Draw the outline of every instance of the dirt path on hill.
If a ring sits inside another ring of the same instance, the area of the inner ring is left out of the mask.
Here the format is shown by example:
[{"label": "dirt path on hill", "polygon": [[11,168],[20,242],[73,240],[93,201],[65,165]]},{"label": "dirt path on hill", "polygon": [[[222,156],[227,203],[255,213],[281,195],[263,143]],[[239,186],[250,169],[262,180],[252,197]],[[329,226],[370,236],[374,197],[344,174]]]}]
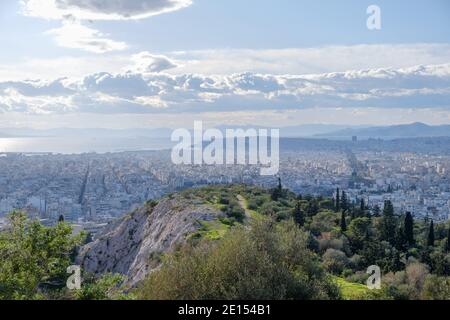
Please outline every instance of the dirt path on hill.
[{"label": "dirt path on hill", "polygon": [[245,215],[247,219],[251,219],[252,218],[251,209],[250,211],[247,207],[246,200],[243,196],[239,195],[237,195],[237,197],[240,207],[245,211]]}]

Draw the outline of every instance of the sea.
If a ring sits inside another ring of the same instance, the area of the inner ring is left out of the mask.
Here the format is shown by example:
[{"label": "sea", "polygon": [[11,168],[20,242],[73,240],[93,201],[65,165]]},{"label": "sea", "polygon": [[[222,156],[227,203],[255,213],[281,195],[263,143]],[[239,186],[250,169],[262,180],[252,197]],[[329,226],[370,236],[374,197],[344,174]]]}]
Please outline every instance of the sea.
[{"label": "sea", "polygon": [[151,138],[135,137],[120,138],[116,137],[112,138],[100,137],[102,138],[86,137],[78,137],[74,138],[62,137],[25,137],[23,138],[0,138],[0,153],[44,153],[67,154],[79,154],[96,152],[97,153],[110,153],[130,151],[161,150],[170,149],[173,145],[169,138]]}]

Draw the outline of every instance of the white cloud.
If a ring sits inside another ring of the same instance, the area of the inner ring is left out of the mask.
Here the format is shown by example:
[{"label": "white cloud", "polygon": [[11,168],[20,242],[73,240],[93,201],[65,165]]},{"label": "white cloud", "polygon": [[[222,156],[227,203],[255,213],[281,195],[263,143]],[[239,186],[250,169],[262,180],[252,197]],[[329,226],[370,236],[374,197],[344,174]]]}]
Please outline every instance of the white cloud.
[{"label": "white cloud", "polygon": [[311,74],[335,72],[342,72],[350,70],[389,68],[403,68],[415,65],[428,65],[450,63],[450,44],[415,43],[417,44],[386,44],[343,46],[330,46],[307,48],[273,49],[252,50],[248,49],[221,49],[194,51],[176,52],[168,56],[184,63],[170,73],[199,73],[208,75],[215,74],[224,74],[248,72],[270,74]]},{"label": "white cloud", "polygon": [[148,52],[142,52],[132,56],[132,60],[135,64],[128,69],[136,72],[145,74],[148,73],[156,73],[175,68],[177,67],[177,64],[166,56],[158,55],[154,55]]},{"label": "white cloud", "polygon": [[81,22],[87,20],[91,21],[96,20],[117,20],[142,19],[161,14],[178,10],[186,7],[192,4],[192,0],[78,0],[22,0],[23,13],[28,16],[64,21],[62,26],[58,28],[50,30],[46,33],[53,35],[58,45],[63,47],[83,50],[96,53],[104,53],[119,50],[123,50],[128,47],[126,43],[108,39],[104,34],[97,30],[84,26]]},{"label": "white cloud", "polygon": [[113,53],[106,55],[94,55],[87,53],[74,56],[66,56],[56,57],[52,59],[38,58],[25,58],[20,60],[15,64],[4,64],[0,65],[0,81],[19,81],[25,79],[53,79],[67,77],[72,79],[76,78],[79,79],[83,78],[87,75],[96,73],[100,70],[111,73],[118,73],[129,69],[130,61],[130,57],[117,53]]},{"label": "white cloud", "polygon": [[77,112],[77,108],[73,105],[72,96],[48,95],[41,95],[37,96],[29,95],[25,95],[18,90],[12,88],[8,88],[0,92],[0,113],[2,111],[7,113],[12,112],[18,112],[30,114],[59,114]]},{"label": "white cloud", "polygon": [[157,87],[153,86],[145,80],[141,74],[133,73],[118,74],[114,75],[107,73],[101,73],[87,76],[83,81],[81,90],[89,92],[101,92],[112,96],[123,97],[129,99],[139,96],[154,96],[158,94],[160,89]]},{"label": "white cloud", "polygon": [[186,7],[192,4],[192,0],[23,0],[24,13],[29,16],[40,17],[48,19],[63,19],[72,18],[80,20],[114,20],[141,19],[160,14],[175,11]]},{"label": "white cloud", "polygon": [[278,75],[291,74],[316,74],[337,72],[344,72],[348,70],[376,70],[382,68],[399,69],[415,65],[437,65],[450,63],[450,44],[415,44],[393,45],[374,45],[288,49],[270,50],[216,50],[184,52],[165,52],[158,55],[146,52],[136,54],[131,60],[128,53],[117,52],[106,55],[63,56],[51,59],[35,58],[25,59],[15,64],[0,64],[0,81],[4,80],[34,78],[80,77],[101,71],[115,73],[131,70],[144,73],[146,68],[160,70],[161,64],[153,62],[149,59],[141,61],[138,56],[147,56],[160,57],[169,61],[168,66],[175,64],[176,68],[162,70],[173,75],[193,74],[214,75],[226,75],[249,72],[253,73]]},{"label": "white cloud", "polygon": [[312,75],[279,75],[243,73],[221,76],[211,76],[194,74],[172,75],[165,73],[149,73],[127,72],[113,74],[105,72],[89,75],[80,80],[61,79],[49,82],[0,82],[0,111],[7,112],[15,111],[29,113],[65,113],[69,112],[88,113],[115,113],[204,112],[218,112],[297,109],[302,110],[318,108],[356,108],[362,110],[369,108],[419,108],[450,109],[450,64],[444,64],[396,69],[392,68],[328,73]]},{"label": "white cloud", "polygon": [[119,50],[123,50],[127,48],[127,43],[115,41],[107,38],[104,34],[99,31],[80,24],[76,22],[64,22],[62,27],[47,31],[46,33],[54,36],[56,42],[59,46],[68,48],[79,49],[95,53],[104,53]]}]

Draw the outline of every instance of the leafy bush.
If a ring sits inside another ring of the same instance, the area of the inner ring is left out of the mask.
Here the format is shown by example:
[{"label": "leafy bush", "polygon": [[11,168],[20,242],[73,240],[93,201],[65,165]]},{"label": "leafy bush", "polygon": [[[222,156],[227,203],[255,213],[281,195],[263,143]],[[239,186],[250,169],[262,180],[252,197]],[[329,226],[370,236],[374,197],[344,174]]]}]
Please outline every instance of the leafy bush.
[{"label": "leafy bush", "polygon": [[339,290],[326,274],[319,264],[317,258],[307,247],[307,234],[300,230],[292,221],[276,224],[269,219],[262,219],[253,222],[252,228],[246,228],[241,226],[233,228],[220,243],[204,242],[196,246],[186,245],[179,251],[167,256],[161,269],[152,273],[136,291],[138,297],[144,299],[238,299],[334,299],[339,298]]},{"label": "leafy bush", "polygon": [[350,261],[348,258],[345,254],[345,253],[339,250],[332,249],[328,249],[323,256],[323,264],[328,271],[332,273],[337,275],[341,274],[346,267],[350,265]]},{"label": "leafy bush", "polygon": [[257,210],[259,205],[258,204],[256,200],[254,199],[252,199],[248,201],[248,209],[253,210]]},{"label": "leafy bush", "polygon": [[450,279],[447,277],[440,277],[436,275],[428,275],[425,281],[423,290],[422,294],[422,298],[428,300],[450,300]]},{"label": "leafy bush", "polygon": [[220,196],[219,203],[224,205],[228,205],[230,202],[228,197],[226,196],[222,196],[224,195]]},{"label": "leafy bush", "polygon": [[343,240],[334,238],[332,239],[323,238],[318,240],[319,246],[319,250],[323,253],[329,249],[342,250],[344,246]]},{"label": "leafy bush", "polygon": [[429,274],[428,266],[420,263],[411,263],[406,267],[405,271],[401,271],[396,273],[388,273],[383,278],[383,285],[386,292],[395,299],[400,300],[417,300],[421,298],[425,282]]},{"label": "leafy bush", "polygon": [[329,211],[323,211],[321,212],[320,212],[312,218],[312,221],[309,226],[310,231],[315,235],[319,235],[324,232],[331,232],[337,225],[338,220],[339,222],[339,218],[337,214],[333,212]]},{"label": "leafy bush", "polygon": [[45,227],[37,221],[30,221],[23,212],[15,211],[9,215],[10,228],[0,234],[0,299],[43,299],[47,289],[64,287],[67,276],[66,271],[72,260],[76,246],[82,243],[85,235],[72,236],[72,228],[61,221],[55,227]]},{"label": "leafy bush", "polygon": [[77,300],[117,300],[121,299],[130,298],[130,296],[126,297],[120,288],[121,285],[125,279],[125,277],[121,275],[117,274],[103,274],[99,279],[95,279],[91,277],[87,277],[83,283],[82,288],[74,293]]}]

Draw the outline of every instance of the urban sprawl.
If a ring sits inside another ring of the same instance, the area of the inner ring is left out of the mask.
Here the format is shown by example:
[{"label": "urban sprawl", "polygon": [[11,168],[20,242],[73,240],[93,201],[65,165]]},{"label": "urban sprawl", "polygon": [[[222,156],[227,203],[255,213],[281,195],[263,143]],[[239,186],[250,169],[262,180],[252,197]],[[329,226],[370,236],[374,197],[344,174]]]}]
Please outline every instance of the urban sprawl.
[{"label": "urban sprawl", "polygon": [[[145,202],[185,188],[216,184],[245,183],[269,188],[278,184],[278,176],[260,176],[260,168],[256,166],[234,165],[211,166],[201,165],[172,165],[169,151],[141,151],[103,154],[90,153],[77,155],[8,153],[0,154],[0,229],[6,222],[6,215],[14,209],[25,210],[29,215],[49,224],[54,223],[63,215],[65,219],[93,233],[111,221],[131,211]],[[430,218],[436,221],[446,221],[450,215],[450,155],[442,151],[442,145],[450,145],[447,140],[435,144],[435,149],[427,140],[414,143],[414,153],[407,148],[407,141],[391,141],[386,146],[377,140],[362,142],[323,144],[318,140],[311,149],[307,146],[312,142],[283,142],[280,157],[280,175],[283,186],[297,193],[314,195],[333,196],[336,189],[345,190],[350,201],[358,203],[362,198],[371,210],[377,206],[382,209],[385,200],[391,200],[397,212],[410,212],[418,219]]]}]

